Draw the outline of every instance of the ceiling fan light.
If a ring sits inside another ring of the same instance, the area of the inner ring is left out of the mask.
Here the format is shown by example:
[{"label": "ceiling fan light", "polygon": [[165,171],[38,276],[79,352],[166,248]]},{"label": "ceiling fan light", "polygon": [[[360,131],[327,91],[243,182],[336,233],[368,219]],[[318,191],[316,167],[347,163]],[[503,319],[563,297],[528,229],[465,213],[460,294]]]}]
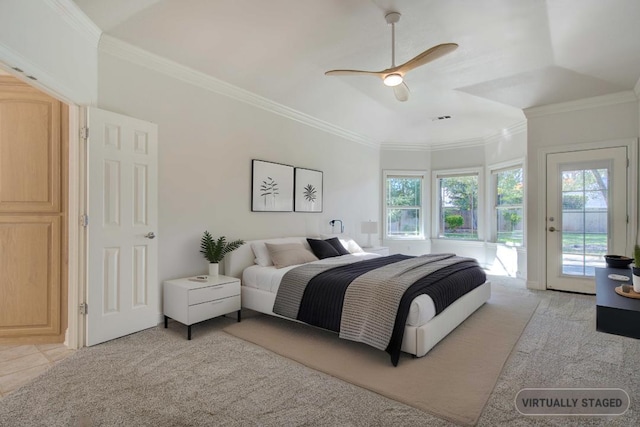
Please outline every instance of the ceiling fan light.
[{"label": "ceiling fan light", "polygon": [[383,81],[385,85],[391,87],[396,86],[402,83],[403,81],[403,77],[399,74],[394,73],[386,76]]}]

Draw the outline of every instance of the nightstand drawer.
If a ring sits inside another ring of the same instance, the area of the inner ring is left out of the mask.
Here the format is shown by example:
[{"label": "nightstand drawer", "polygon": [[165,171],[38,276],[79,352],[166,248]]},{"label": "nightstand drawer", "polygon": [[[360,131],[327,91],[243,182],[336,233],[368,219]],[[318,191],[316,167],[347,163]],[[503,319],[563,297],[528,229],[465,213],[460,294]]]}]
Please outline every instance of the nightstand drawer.
[{"label": "nightstand drawer", "polygon": [[192,305],[220,299],[240,295],[240,285],[239,281],[233,281],[235,282],[189,290],[188,299],[188,305]]},{"label": "nightstand drawer", "polygon": [[241,299],[239,295],[213,301],[205,302],[195,305],[189,306],[188,311],[188,321],[187,325],[189,325],[213,318],[219,316],[235,311],[241,310]]}]

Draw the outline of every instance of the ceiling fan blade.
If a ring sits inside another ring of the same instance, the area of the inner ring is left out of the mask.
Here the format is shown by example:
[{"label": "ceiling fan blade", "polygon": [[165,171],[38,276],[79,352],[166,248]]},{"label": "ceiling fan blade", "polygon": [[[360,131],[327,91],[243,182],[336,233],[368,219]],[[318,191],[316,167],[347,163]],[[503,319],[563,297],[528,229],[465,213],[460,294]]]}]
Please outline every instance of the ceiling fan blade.
[{"label": "ceiling fan blade", "polygon": [[447,43],[443,44],[437,45],[423,52],[405,63],[394,68],[394,72],[398,72],[404,75],[406,73],[411,70],[441,57],[454,51],[459,46],[455,43]]},{"label": "ceiling fan blade", "polygon": [[370,71],[358,70],[332,70],[325,72],[325,75],[364,75],[370,75],[383,78],[382,77],[386,74],[383,72]]},{"label": "ceiling fan blade", "polygon": [[409,89],[407,85],[403,82],[402,83],[393,87],[394,93],[395,96],[397,100],[403,102],[408,100],[409,96]]}]

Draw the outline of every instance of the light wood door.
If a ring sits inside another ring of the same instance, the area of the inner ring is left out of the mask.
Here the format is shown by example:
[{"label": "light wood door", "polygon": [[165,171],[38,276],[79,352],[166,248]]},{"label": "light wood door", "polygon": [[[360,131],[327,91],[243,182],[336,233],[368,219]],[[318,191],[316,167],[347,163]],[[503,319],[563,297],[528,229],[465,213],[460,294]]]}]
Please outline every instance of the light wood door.
[{"label": "light wood door", "polygon": [[87,337],[87,345],[93,345],[155,326],[160,321],[159,298],[159,284],[157,280],[158,207],[157,196],[157,124],[148,122],[91,107],[88,111],[89,134],[87,146],[89,155],[89,241]]},{"label": "light wood door", "polygon": [[66,284],[66,175],[64,165],[66,161],[68,108],[60,102],[10,76],[0,76],[0,342],[62,342],[67,323]]},{"label": "light wood door", "polygon": [[0,216],[0,276],[2,283],[0,287],[0,332],[5,337],[15,338],[42,335],[59,335],[61,319],[60,306],[60,258],[61,218],[57,216],[41,216],[18,215],[14,216]]}]

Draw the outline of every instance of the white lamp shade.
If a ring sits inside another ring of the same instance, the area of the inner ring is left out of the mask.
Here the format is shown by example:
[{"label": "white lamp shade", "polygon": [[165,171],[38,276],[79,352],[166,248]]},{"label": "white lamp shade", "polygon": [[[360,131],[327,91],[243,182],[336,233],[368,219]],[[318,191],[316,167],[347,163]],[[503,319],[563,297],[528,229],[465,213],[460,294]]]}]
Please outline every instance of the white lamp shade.
[{"label": "white lamp shade", "polygon": [[361,227],[361,232],[364,234],[374,234],[378,232],[378,223],[373,221],[368,221],[366,222],[362,222]]}]

